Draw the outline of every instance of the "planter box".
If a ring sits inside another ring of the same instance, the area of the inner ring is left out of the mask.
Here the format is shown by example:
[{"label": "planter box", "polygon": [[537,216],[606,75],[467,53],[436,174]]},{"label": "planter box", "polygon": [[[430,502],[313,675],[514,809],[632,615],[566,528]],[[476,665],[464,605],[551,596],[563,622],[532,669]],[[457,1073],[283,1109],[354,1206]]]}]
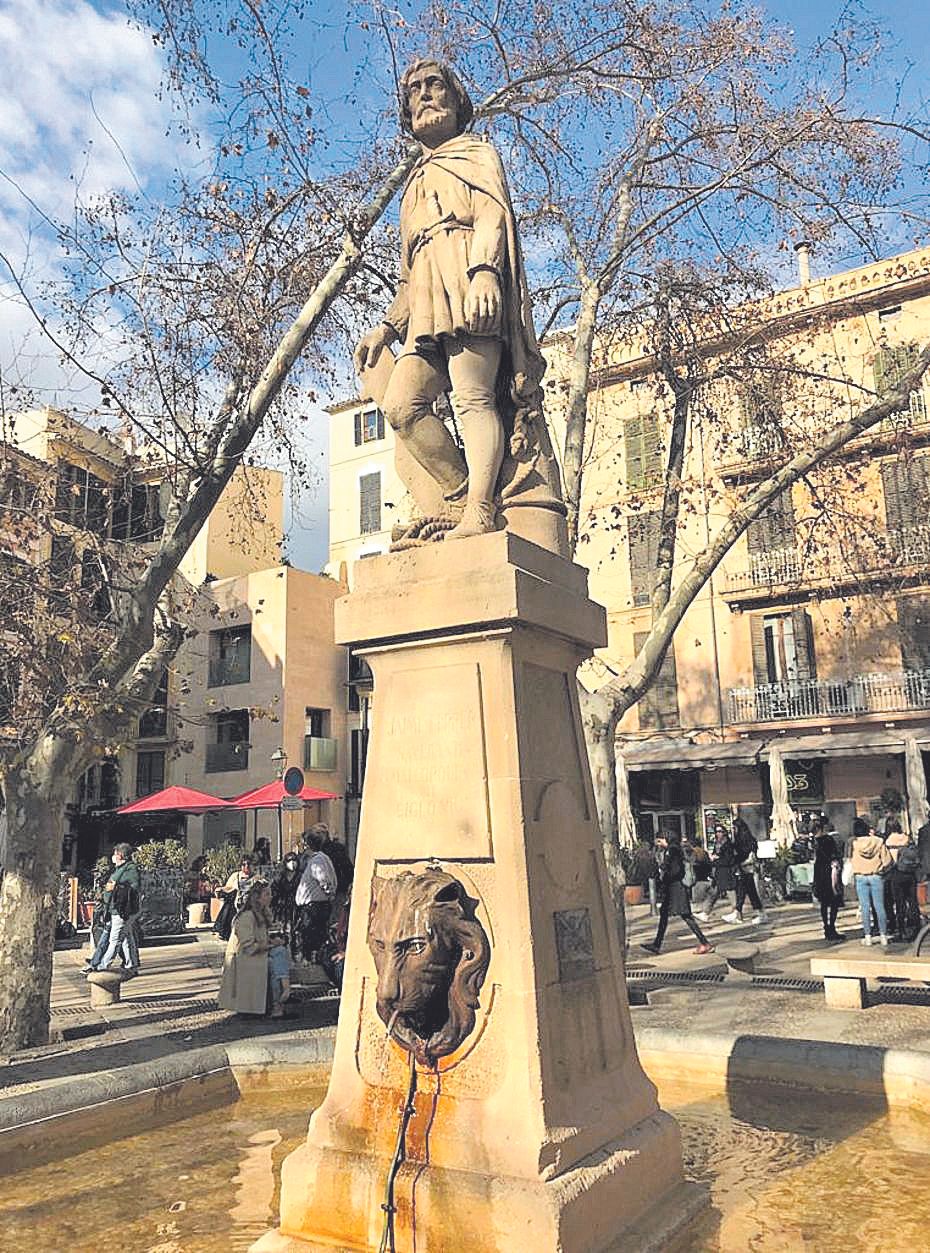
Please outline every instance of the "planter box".
[{"label": "planter box", "polygon": [[917,896],[918,904],[923,905],[930,904],[930,881],[922,881],[917,884]]},{"label": "planter box", "polygon": [[203,925],[207,922],[207,903],[194,903],[187,906],[188,922],[188,926],[193,927]]},{"label": "planter box", "polygon": [[644,887],[641,885],[627,885],[624,890],[624,903],[629,906],[642,904],[644,900]]}]

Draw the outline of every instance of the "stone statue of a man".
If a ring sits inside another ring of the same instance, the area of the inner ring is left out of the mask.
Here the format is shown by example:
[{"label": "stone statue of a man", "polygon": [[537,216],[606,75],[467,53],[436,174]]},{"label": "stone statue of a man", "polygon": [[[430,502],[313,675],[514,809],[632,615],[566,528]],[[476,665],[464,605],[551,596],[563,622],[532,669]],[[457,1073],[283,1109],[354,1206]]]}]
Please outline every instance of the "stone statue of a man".
[{"label": "stone statue of a man", "polygon": [[[366,389],[381,406],[408,458],[398,457],[398,469],[421,509],[430,513],[422,488],[424,470],[440,491],[433,493],[443,515],[458,521],[445,538],[460,538],[492,531],[502,526],[499,511],[523,505],[550,511],[549,524],[564,514],[557,473],[542,415],[540,381],[546,368],[536,341],[515,217],[500,159],[490,142],[466,131],[474,113],[471,102],[459,79],[447,66],[421,59],[408,68],[400,83],[401,122],[424,147],[403,191],[400,216],[401,277],[397,295],[381,324],[362,338],[354,358]],[[434,401],[447,391],[464,446],[464,459],[446,424],[434,413]],[[387,349],[399,343],[396,361]]]}]

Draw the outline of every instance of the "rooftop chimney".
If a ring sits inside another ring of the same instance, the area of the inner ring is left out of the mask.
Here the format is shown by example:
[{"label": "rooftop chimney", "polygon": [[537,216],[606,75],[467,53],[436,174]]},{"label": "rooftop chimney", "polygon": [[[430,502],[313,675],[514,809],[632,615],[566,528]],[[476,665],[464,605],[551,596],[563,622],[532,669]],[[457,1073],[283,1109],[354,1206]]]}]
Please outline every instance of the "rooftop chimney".
[{"label": "rooftop chimney", "polygon": [[810,263],[811,243],[806,240],[801,240],[794,247],[797,255],[799,278],[800,286],[805,287],[811,282]]}]

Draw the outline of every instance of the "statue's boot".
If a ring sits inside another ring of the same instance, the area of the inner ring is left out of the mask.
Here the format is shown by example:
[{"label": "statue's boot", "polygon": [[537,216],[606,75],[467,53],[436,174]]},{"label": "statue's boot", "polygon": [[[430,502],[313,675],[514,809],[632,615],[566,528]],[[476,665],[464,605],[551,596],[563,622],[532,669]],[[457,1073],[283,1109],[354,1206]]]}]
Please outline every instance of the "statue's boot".
[{"label": "statue's boot", "polygon": [[499,530],[497,509],[492,501],[479,501],[466,502],[461,519],[453,529],[447,532],[445,538],[449,540],[490,533]]}]

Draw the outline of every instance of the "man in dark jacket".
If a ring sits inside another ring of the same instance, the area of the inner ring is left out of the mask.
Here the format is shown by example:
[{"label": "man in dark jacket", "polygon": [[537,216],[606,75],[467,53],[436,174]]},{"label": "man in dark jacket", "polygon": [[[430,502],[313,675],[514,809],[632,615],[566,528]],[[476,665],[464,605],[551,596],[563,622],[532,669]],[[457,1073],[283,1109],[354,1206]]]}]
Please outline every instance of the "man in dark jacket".
[{"label": "man in dark jacket", "polygon": [[127,842],[115,845],[112,856],[113,870],[104,888],[102,900],[104,911],[108,918],[107,925],[99,940],[93,956],[84,969],[84,973],[107,969],[115,958],[117,951],[121,949],[126,977],[131,977],[138,973],[139,959],[133,921],[140,908],[141,880],[138,867],[132,859],[132,848]]},{"label": "man in dark jacket", "polygon": [[699,955],[711,952],[712,948],[692,914],[689,893],[684,883],[685,867],[680,834],[676,832],[668,832],[656,838],[657,845],[664,851],[659,878],[659,889],[661,897],[660,911],[656,937],[652,944],[641,944],[644,950],[654,955],[659,955],[670,915],[678,915],[700,942],[694,952]]}]

